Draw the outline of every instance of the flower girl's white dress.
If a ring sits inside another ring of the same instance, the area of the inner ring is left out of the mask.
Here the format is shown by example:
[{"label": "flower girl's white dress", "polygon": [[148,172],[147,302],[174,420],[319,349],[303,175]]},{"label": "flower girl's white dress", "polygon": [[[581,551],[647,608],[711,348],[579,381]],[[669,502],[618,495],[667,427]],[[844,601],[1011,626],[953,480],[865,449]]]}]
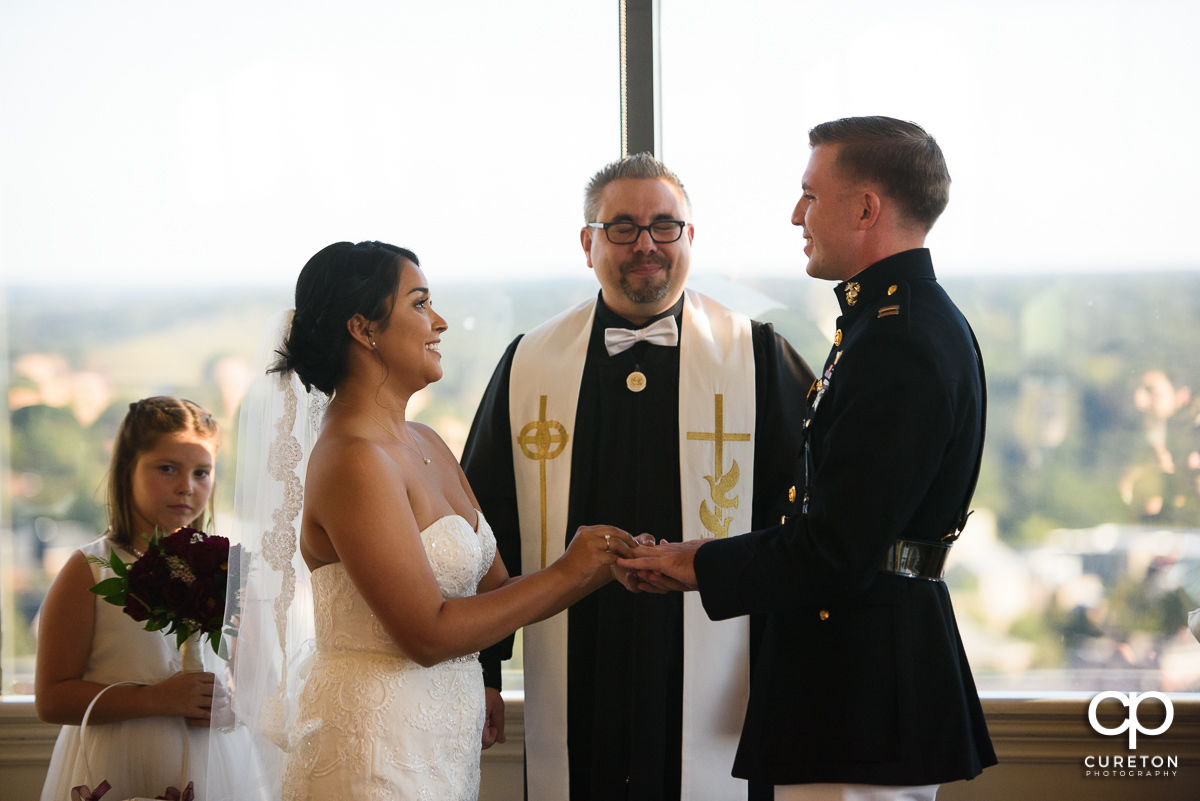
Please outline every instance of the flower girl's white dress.
[{"label": "flower girl's white dress", "polygon": [[[299,702],[300,731],[307,733],[287,759],[283,796],[286,801],[352,799],[436,799],[440,801],[476,800],[479,789],[481,738],[485,712],[482,672],[476,655],[460,657],[425,668],[405,657],[385,632],[339,562],[319,567],[312,575],[317,646]],[[477,531],[461,516],[451,515],[434,522],[420,535],[444,599],[474,595],[479,582],[491,565],[497,547],[490,528],[480,512]]]},{"label": "flower girl's white dress", "polygon": [[[92,780],[89,784],[80,747],[80,727],[63,725],[54,749],[41,801],[62,801],[71,797],[71,788],[106,781],[111,785],[104,800],[160,796],[170,785],[181,790],[185,742],[189,750],[188,780],[193,781],[197,799],[229,798],[230,788],[222,785],[226,777],[232,779],[251,756],[248,736],[243,728],[230,732],[188,726],[182,718],[152,717],[98,725],[89,723],[86,737]],[[159,632],[148,632],[119,608],[96,596],[92,649],[83,679],[107,685],[122,681],[135,681],[147,684],[159,683],[178,672],[183,665],[174,640]],[[103,536],[79,549],[86,555],[109,560],[112,543]],[[205,668],[221,676],[224,666],[205,641],[203,647]],[[114,576],[111,570],[92,563],[93,578],[96,582]],[[129,563],[138,557],[120,548],[122,560]],[[211,766],[213,782],[205,780]],[[210,765],[210,736],[213,761]]]}]

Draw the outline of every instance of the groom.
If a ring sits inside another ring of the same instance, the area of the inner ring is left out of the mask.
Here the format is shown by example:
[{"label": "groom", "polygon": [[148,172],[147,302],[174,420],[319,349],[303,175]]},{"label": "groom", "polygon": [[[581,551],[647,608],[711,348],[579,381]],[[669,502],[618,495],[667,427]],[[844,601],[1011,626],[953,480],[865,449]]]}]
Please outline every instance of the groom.
[{"label": "groom", "polygon": [[965,524],[982,454],[986,401],[982,360],[967,322],[937,283],[924,238],[948,202],[950,176],[935,139],[914,124],[881,116],[826,122],[810,131],[811,155],[792,222],[803,230],[808,275],[833,282],[842,313],[820,381],[813,386],[805,412],[807,477],[801,515],[775,526],[737,537],[639,548],[641,559],[619,561],[658,587],[696,589],[713,621],[765,612],[765,628],[752,673],[750,701],[733,772],[775,799],[881,799],[932,800],[941,782],[972,778],[996,761],[941,571],[948,551]]},{"label": "groom", "polygon": [[[693,233],[688,197],[678,177],[650,155],[640,154],[609,164],[587,186],[581,242],[586,260],[600,282],[599,296],[566,311],[514,341],[498,365],[476,417],[461,461],[511,575],[534,570],[556,558],[578,525],[608,521],[634,532],[651,531],[672,541],[733,533],[793,514],[796,458],[802,443],[801,421],[792,413],[814,378],[806,365],[774,330],[686,289]],[[524,629],[526,770],[528,801],[745,799],[746,785],[728,774],[745,702],[749,629],[745,621],[717,625],[706,619],[695,598],[629,593],[614,581],[557,617]],[[482,655],[495,726],[500,658],[511,651],[511,641]]]}]

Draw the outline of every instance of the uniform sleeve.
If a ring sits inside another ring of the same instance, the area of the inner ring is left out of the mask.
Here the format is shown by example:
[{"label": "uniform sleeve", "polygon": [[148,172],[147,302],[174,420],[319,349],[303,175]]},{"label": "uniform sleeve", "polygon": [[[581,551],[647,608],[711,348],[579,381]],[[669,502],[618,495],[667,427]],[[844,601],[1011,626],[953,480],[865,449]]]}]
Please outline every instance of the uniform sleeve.
[{"label": "uniform sleeve", "polygon": [[[702,600],[709,617],[717,619],[796,606],[816,605],[861,595],[874,579],[887,549],[907,524],[938,474],[956,422],[946,383],[935,361],[906,337],[871,337],[846,354],[835,370],[836,395],[826,397],[819,413],[824,419],[809,432],[820,451],[810,485],[809,513],[744,536],[706,543],[696,554],[696,569]],[[795,412],[803,418],[803,406]]]},{"label": "uniform sleeve", "polygon": [[[516,499],[509,406],[509,386],[513,358],[520,336],[510,344],[499,362],[477,410],[464,450],[461,464],[476,498],[496,537],[498,552],[510,576],[521,575],[521,550],[519,520]],[[510,636],[481,652],[480,659],[483,669],[485,686],[501,690],[500,662],[512,657],[514,637]]]}]

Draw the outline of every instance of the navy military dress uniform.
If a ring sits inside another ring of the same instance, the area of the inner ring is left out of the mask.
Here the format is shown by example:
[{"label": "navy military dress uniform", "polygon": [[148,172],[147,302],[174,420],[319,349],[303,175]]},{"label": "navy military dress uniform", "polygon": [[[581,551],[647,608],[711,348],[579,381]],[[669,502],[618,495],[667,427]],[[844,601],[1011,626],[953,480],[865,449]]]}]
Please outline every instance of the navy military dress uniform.
[{"label": "navy military dress uniform", "polygon": [[955,537],[974,486],[983,445],[986,400],[981,360],[967,322],[936,281],[928,249],[914,249],[885,258],[835,288],[842,312],[830,355],[809,396],[805,420],[808,454],[805,511],[781,525],[705,545],[696,552],[695,567],[704,608],[713,620],[765,612],[765,629],[752,669],[749,705],[733,773],[752,780],[752,786],[827,782],[890,785],[927,785],[972,778],[996,760],[947,590],[937,565],[915,567],[916,578],[894,570],[897,540],[911,543],[907,557],[939,556],[938,542]]}]

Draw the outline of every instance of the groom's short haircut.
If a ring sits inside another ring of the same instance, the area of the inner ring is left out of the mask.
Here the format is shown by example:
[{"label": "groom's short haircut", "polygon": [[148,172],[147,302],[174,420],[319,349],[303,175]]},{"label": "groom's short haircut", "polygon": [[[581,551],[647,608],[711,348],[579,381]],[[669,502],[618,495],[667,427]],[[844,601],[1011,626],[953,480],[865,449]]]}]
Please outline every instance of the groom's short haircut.
[{"label": "groom's short haircut", "polygon": [[809,146],[840,146],[835,164],[846,180],[878,183],[888,197],[896,203],[907,220],[927,233],[947,206],[951,179],[943,154],[935,139],[917,124],[884,116],[845,118],[822,123],[809,131]]},{"label": "groom's short haircut", "polygon": [[665,180],[677,188],[683,201],[683,213],[686,221],[691,223],[691,209],[689,197],[680,179],[661,162],[648,152],[630,155],[612,162],[596,173],[590,180],[585,189],[584,208],[585,222],[600,222],[597,218],[599,210],[601,192],[608,184],[618,179],[660,179]]}]

